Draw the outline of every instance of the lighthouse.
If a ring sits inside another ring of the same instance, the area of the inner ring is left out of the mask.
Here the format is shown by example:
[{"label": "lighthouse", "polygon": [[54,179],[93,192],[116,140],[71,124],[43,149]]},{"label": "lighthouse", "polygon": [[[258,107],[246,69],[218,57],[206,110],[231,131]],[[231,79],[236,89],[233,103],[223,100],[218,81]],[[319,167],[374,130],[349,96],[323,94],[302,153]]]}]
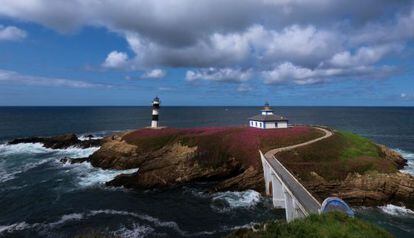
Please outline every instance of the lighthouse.
[{"label": "lighthouse", "polygon": [[159,126],[159,117],[160,99],[157,97],[155,97],[152,102],[152,117],[151,128],[158,128]]}]

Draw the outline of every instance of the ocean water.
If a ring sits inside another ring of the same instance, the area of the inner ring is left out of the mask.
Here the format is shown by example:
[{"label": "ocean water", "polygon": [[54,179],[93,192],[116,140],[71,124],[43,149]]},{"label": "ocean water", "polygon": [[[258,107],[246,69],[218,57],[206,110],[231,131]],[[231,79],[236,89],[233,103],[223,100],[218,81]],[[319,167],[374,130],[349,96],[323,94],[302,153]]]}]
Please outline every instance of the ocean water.
[{"label": "ocean water", "polygon": [[[121,173],[131,173],[137,170],[118,171],[95,168],[87,163],[73,165],[60,163],[59,159],[66,156],[75,157],[85,157],[99,148],[54,150],[45,148],[40,144],[5,145],[6,141],[17,137],[30,136],[48,136],[74,132],[83,137],[89,134],[99,137],[118,131],[148,126],[151,118],[151,107],[0,107],[0,237],[71,237],[78,234],[98,230],[122,237],[153,237],[157,236],[178,237],[220,237],[235,229],[271,219],[284,219],[284,211],[271,209],[271,201],[254,191],[234,192],[227,192],[208,194],[203,191],[204,184],[198,184],[175,189],[138,191],[105,187],[103,184]],[[409,160],[409,165],[402,172],[414,174],[414,108],[348,107],[275,107],[276,112],[290,118],[290,123],[326,125],[337,129],[352,131],[397,150]],[[162,107],[160,114],[160,123],[166,126],[175,127],[246,125],[247,118],[257,113],[260,107]],[[376,208],[356,208],[357,216],[375,223],[388,230],[398,237],[414,237],[414,212],[404,207],[388,205]]]}]

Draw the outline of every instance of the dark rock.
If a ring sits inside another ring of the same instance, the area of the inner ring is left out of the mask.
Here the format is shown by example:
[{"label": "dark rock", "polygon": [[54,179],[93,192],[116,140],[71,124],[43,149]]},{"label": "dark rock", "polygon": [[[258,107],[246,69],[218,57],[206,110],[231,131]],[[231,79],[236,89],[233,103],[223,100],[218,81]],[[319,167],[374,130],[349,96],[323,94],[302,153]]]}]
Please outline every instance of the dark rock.
[{"label": "dark rock", "polygon": [[75,134],[65,134],[67,135],[55,136],[57,137],[44,138],[44,139],[43,143],[46,148],[58,149],[62,149],[67,148],[73,146],[79,145],[80,143],[80,141]]},{"label": "dark rock", "polygon": [[43,143],[44,147],[54,149],[64,149],[72,146],[77,147],[85,148],[94,147],[100,146],[102,144],[102,140],[99,139],[95,140],[89,140],[83,141],[79,140],[77,136],[74,134],[66,134],[64,135],[57,136],[51,137],[35,137],[21,138],[15,139],[9,142],[8,144],[31,143]]},{"label": "dark rock", "polygon": [[8,144],[12,145],[16,144],[25,143],[43,143],[44,139],[45,138],[35,137],[29,137],[27,138],[18,138],[8,142]]},{"label": "dark rock", "polygon": [[90,160],[89,159],[88,157],[80,158],[73,158],[65,157],[61,159],[60,158],[60,162],[65,163],[75,164],[76,163],[82,163]]}]

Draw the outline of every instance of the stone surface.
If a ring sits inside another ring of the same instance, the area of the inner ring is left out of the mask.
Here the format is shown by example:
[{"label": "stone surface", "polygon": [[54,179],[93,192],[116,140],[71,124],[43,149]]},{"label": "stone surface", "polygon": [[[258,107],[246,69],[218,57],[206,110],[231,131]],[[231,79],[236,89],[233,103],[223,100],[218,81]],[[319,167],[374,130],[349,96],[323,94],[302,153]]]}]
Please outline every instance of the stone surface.
[{"label": "stone surface", "polygon": [[399,172],[389,174],[372,172],[362,175],[356,173],[354,174],[349,174],[347,178],[343,181],[330,181],[314,180],[311,182],[306,182],[304,185],[321,201],[325,198],[331,196],[336,196],[341,198],[352,205],[365,206],[375,206],[393,203],[405,203],[407,206],[412,207],[412,201],[414,201],[414,177],[410,175]]},{"label": "stone surface", "polygon": [[62,135],[51,137],[35,137],[21,138],[15,139],[9,142],[8,144],[31,143],[42,143],[46,148],[57,149],[65,149],[69,147],[78,147],[83,148],[96,147],[101,145],[102,141],[99,139],[83,140],[79,140],[77,136],[74,134],[64,134],[66,135]]}]

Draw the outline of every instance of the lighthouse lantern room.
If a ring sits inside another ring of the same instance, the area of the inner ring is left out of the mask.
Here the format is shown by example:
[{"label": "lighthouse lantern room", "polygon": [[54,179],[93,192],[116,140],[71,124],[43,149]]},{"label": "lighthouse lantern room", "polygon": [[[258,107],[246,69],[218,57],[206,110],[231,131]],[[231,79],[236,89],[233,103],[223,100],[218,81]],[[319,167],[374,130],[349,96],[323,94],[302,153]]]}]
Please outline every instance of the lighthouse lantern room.
[{"label": "lighthouse lantern room", "polygon": [[152,117],[151,128],[158,128],[159,126],[159,114],[160,104],[160,100],[157,95],[157,97],[154,98],[152,102]]}]

